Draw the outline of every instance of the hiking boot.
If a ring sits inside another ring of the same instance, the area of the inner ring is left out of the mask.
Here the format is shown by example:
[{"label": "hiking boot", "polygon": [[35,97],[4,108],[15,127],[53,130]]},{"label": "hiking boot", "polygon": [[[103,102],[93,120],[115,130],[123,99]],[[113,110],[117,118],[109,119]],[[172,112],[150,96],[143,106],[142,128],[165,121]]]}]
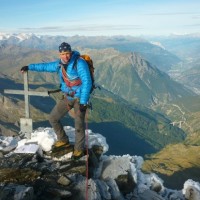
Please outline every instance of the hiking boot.
[{"label": "hiking boot", "polygon": [[69,147],[70,147],[70,143],[67,141],[57,141],[54,145],[55,148],[64,147],[62,146]]},{"label": "hiking boot", "polygon": [[82,156],[83,158],[84,154],[83,150],[74,150],[73,154],[71,158],[71,160],[79,160]]}]

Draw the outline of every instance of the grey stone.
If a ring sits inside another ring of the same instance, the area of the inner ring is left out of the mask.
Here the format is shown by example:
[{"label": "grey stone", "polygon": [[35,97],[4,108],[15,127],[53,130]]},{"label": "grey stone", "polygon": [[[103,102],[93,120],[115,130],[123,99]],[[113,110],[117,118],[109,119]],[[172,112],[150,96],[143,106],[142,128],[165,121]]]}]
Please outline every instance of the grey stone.
[{"label": "grey stone", "polygon": [[71,197],[72,195],[73,194],[69,191],[62,189],[50,188],[49,187],[48,192],[53,194],[53,195],[58,197],[63,198]]},{"label": "grey stone", "polygon": [[138,188],[137,187],[134,191],[132,198],[132,199],[137,200],[166,200],[157,193],[151,190],[147,189],[142,192],[138,192]]},{"label": "grey stone", "polygon": [[161,191],[162,187],[162,185],[161,184],[157,182],[153,182],[150,187],[150,189],[158,193],[159,192]]},{"label": "grey stone", "polygon": [[110,200],[111,199],[111,195],[109,191],[109,187],[108,186],[104,181],[98,179],[96,180],[95,181],[99,189],[99,191],[101,195],[103,198],[103,199]]},{"label": "grey stone", "polygon": [[3,200],[13,199],[14,200],[32,200],[34,196],[34,192],[33,187],[27,187],[23,185],[7,184],[9,185],[6,185],[0,186],[0,199]]},{"label": "grey stone", "polygon": [[109,190],[111,195],[111,199],[114,200],[124,200],[124,199],[116,183],[116,181],[110,178],[109,177],[106,181],[107,185],[109,186]]},{"label": "grey stone", "polygon": [[200,192],[194,187],[188,187],[186,190],[185,197],[186,199],[191,200],[199,200],[200,198]]},{"label": "grey stone", "polygon": [[105,160],[103,163],[101,177],[99,177],[105,181],[109,178],[114,179],[116,182],[120,190],[123,194],[127,194],[133,191],[136,184],[135,183],[131,174],[130,163],[130,157],[128,156],[124,156],[120,157],[116,156],[110,156],[109,159]]},{"label": "grey stone", "polygon": [[61,176],[57,181],[59,184],[67,186],[68,185],[71,183],[71,180],[68,178],[64,176]]},{"label": "grey stone", "polygon": [[108,178],[112,178],[115,179],[119,177],[117,176],[123,175],[127,175],[130,170],[130,158],[128,156],[120,157],[115,156],[111,156],[103,162],[103,166],[101,176],[102,179],[105,180]]}]

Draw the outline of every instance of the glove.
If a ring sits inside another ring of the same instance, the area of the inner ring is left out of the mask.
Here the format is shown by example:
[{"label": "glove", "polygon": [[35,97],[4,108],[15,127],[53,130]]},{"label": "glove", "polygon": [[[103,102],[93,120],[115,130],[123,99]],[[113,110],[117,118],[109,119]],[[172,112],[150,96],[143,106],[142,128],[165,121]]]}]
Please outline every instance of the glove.
[{"label": "glove", "polygon": [[80,104],[80,109],[79,107],[80,112],[85,112],[87,108],[87,105],[83,104]]},{"label": "glove", "polygon": [[28,71],[28,66],[23,66],[21,69],[21,71],[22,73],[26,71]]}]

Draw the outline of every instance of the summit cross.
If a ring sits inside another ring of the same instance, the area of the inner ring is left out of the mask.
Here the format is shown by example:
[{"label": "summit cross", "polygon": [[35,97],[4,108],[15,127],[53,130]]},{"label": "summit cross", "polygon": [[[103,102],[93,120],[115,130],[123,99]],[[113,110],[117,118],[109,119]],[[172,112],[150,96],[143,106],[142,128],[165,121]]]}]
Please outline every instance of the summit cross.
[{"label": "summit cross", "polygon": [[29,91],[28,80],[28,72],[23,72],[24,78],[24,90],[15,90],[5,89],[3,93],[12,94],[24,95],[25,107],[25,118],[20,118],[20,132],[23,134],[29,139],[31,138],[31,134],[33,130],[33,123],[31,118],[30,117],[29,99],[29,96],[49,96],[48,92],[43,92]]}]

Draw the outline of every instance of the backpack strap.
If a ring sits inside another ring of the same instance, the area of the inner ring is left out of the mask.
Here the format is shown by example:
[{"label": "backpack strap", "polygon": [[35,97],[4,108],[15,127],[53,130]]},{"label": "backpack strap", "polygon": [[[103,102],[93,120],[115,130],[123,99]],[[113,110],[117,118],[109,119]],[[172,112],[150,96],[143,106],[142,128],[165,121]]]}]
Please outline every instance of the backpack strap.
[{"label": "backpack strap", "polygon": [[73,62],[73,67],[71,68],[75,68],[77,71],[77,65],[78,61],[81,57],[82,56],[78,56],[77,58],[76,56],[74,63]]},{"label": "backpack strap", "polygon": [[80,85],[82,83],[80,79],[80,78],[75,80],[71,80],[73,81],[69,80],[69,79],[66,72],[65,67],[64,68],[63,64],[61,64],[62,77],[67,86],[71,88],[71,87]]}]

